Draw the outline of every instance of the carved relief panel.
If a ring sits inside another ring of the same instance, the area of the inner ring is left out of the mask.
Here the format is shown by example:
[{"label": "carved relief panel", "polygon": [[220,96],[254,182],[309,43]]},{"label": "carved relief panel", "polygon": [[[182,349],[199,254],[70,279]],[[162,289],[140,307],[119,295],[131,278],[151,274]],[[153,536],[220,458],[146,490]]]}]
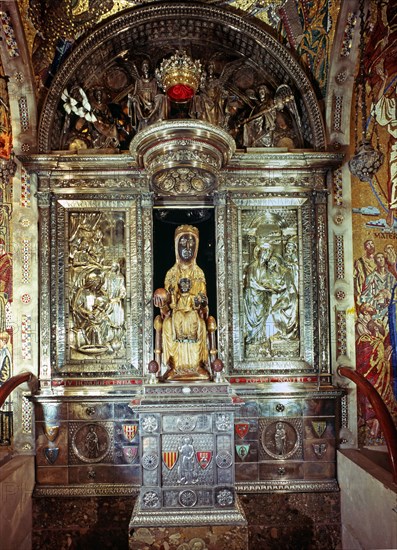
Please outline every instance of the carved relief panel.
[{"label": "carved relief panel", "polygon": [[54,375],[81,374],[91,376],[101,373],[127,375],[132,373],[139,374],[139,345],[136,327],[140,324],[137,299],[142,284],[137,259],[139,245],[137,241],[138,217],[136,200],[121,200],[113,201],[60,198],[54,202],[52,209],[52,226],[56,228],[52,244],[54,253],[59,260],[52,262],[51,284],[53,327],[56,326],[56,334],[52,335],[52,362]]},{"label": "carved relief panel", "polygon": [[233,306],[230,330],[234,337],[230,345],[232,352],[229,357],[235,370],[281,374],[316,371],[315,358],[318,346],[315,328],[317,321],[317,289],[315,251],[315,220],[314,205],[308,197],[303,195],[275,197],[270,194],[263,194],[254,198],[238,196],[232,198],[229,207],[232,235],[229,260],[232,285],[229,290]]}]

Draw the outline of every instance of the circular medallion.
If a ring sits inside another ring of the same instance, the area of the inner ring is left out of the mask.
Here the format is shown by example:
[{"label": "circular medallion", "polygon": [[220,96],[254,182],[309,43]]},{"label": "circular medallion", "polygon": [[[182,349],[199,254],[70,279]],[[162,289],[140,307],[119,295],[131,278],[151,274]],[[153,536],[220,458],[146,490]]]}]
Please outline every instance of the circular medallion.
[{"label": "circular medallion", "polygon": [[190,507],[194,506],[197,502],[197,496],[195,492],[191,490],[184,490],[179,493],[179,502],[182,506],[186,507]]},{"label": "circular medallion", "polygon": [[278,459],[287,459],[294,455],[299,447],[300,440],[298,432],[293,425],[288,422],[282,421],[277,421],[269,424],[264,430],[262,437],[262,445],[267,454],[273,458]]},{"label": "circular medallion", "polygon": [[147,416],[142,419],[141,426],[143,430],[143,431],[150,432],[148,433],[153,432],[157,429],[158,425],[158,421],[156,417],[154,416]]},{"label": "circular medallion", "polygon": [[113,91],[120,91],[126,88],[129,82],[129,78],[128,75],[124,69],[120,67],[113,67],[106,71],[105,77],[105,81],[108,88]]},{"label": "circular medallion", "polygon": [[230,452],[226,451],[222,451],[217,454],[216,459],[216,464],[217,464],[219,468],[227,468],[231,466],[232,464],[232,456]]},{"label": "circular medallion", "polygon": [[24,293],[21,297],[21,300],[23,304],[29,304],[31,301],[31,297],[28,293]]},{"label": "circular medallion", "polygon": [[156,492],[152,491],[148,491],[143,495],[142,500],[143,504],[147,507],[149,508],[153,508],[159,506],[160,502],[159,497]]},{"label": "circular medallion", "polygon": [[153,470],[157,468],[159,461],[158,455],[156,453],[152,452],[150,453],[145,453],[142,457],[142,467],[148,470]]},{"label": "circular medallion", "polygon": [[179,418],[178,418],[177,422],[177,426],[179,430],[184,432],[187,431],[193,431],[196,425],[196,418],[193,416],[187,415]]},{"label": "circular medallion", "polygon": [[110,443],[110,438],[106,428],[99,424],[85,424],[77,430],[72,439],[72,449],[76,456],[82,461],[88,463],[94,463],[102,461],[109,451]]},{"label": "circular medallion", "polygon": [[231,491],[227,489],[223,489],[218,493],[216,497],[217,503],[221,506],[229,506],[234,503],[233,502],[234,500],[232,491]]}]

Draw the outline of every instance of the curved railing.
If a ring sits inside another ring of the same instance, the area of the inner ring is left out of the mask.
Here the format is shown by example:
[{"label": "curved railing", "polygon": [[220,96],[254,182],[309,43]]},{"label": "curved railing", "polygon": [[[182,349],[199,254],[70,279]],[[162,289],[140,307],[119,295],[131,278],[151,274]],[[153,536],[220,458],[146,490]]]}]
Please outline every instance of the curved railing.
[{"label": "curved railing", "polygon": [[1,385],[0,390],[0,407],[3,405],[7,398],[12,392],[14,389],[23,383],[27,382],[32,393],[34,393],[38,388],[38,379],[33,373],[29,372],[24,372],[11,377]]},{"label": "curved railing", "polygon": [[365,395],[368,399],[378,420],[386,442],[389,458],[391,465],[393,477],[393,481],[397,484],[397,431],[390,413],[378,392],[364,376],[348,367],[339,367],[337,370],[339,375],[346,377],[353,381],[358,387],[361,393]]}]

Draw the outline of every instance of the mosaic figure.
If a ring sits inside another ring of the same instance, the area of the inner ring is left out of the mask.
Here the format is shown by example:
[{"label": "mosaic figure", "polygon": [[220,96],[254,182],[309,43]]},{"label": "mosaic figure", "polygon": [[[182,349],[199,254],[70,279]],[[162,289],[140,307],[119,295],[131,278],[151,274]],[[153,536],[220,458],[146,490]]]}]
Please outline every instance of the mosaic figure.
[{"label": "mosaic figure", "polygon": [[10,338],[9,334],[6,332],[1,332],[0,335],[0,386],[7,380],[11,377],[11,370],[12,360],[10,352],[8,345]]}]

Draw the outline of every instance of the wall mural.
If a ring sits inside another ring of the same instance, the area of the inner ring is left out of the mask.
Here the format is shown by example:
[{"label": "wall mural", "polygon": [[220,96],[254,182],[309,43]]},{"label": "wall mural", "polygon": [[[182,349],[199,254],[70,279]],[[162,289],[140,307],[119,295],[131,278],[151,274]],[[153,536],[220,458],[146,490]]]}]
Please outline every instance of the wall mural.
[{"label": "wall mural", "polygon": [[9,322],[9,315],[12,298],[12,257],[10,253],[11,236],[10,231],[10,222],[12,206],[12,200],[10,180],[12,176],[13,162],[10,158],[12,145],[12,138],[7,85],[7,80],[0,62],[0,182],[0,386],[11,376],[12,364],[12,329]]},{"label": "wall mural", "polygon": [[[397,342],[395,310],[397,275],[396,265],[397,257],[397,219],[394,211],[397,206],[397,142],[396,97],[397,67],[395,63],[397,16],[394,3],[381,3],[373,2],[366,23],[365,72],[367,79],[366,93],[369,117],[367,121],[367,132],[375,148],[379,143],[386,160],[370,182],[361,182],[356,177],[352,179],[353,189],[352,196],[354,235],[354,279],[356,314],[356,352],[357,370],[366,377],[378,391],[397,422],[397,372],[395,355]],[[372,444],[383,443],[378,421],[365,397],[359,395],[359,431],[361,444]]]},{"label": "wall mural", "polygon": [[281,37],[288,41],[290,47],[295,50],[308,73],[312,75],[312,80],[320,97],[326,97],[326,92],[329,63],[340,2],[324,1],[325,0],[303,1],[296,0],[284,2],[279,11],[281,18],[279,29]]}]

